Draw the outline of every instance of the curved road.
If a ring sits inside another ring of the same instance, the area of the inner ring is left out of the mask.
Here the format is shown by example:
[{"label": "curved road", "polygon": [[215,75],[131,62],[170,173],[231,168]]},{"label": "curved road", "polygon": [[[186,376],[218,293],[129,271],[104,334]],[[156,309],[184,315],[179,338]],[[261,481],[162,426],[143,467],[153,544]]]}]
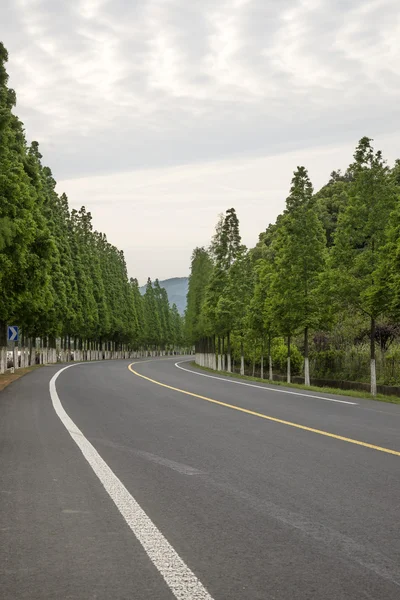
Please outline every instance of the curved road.
[{"label": "curved road", "polygon": [[314,599],[319,600],[398,599],[400,595],[400,406],[358,399],[289,390],[258,384],[248,385],[194,370],[185,358],[136,362],[118,361],[42,368],[14,383],[0,395],[0,597],[4,599],[60,599],[263,600]]}]

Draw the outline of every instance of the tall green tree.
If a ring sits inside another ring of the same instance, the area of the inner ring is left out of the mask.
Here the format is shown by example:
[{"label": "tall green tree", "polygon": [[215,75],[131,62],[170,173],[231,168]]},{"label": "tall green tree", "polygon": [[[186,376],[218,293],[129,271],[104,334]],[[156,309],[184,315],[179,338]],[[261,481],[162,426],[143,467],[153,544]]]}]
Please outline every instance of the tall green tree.
[{"label": "tall green tree", "polygon": [[256,260],[253,268],[254,274],[254,284],[253,293],[248,306],[247,317],[248,327],[252,331],[255,338],[260,340],[261,344],[261,378],[264,378],[264,353],[266,339],[268,343],[268,352],[269,380],[273,379],[271,347],[272,339],[274,334],[273,321],[273,315],[271,299],[271,280],[272,276],[271,263],[267,258]]},{"label": "tall green tree", "polygon": [[233,320],[233,315],[229,315],[229,311],[227,302],[228,296],[223,292],[228,284],[228,274],[230,269],[238,257],[242,255],[244,251],[239,230],[239,222],[234,207],[226,211],[225,217],[223,223],[219,220],[217,224],[216,231],[212,244],[214,260],[214,266],[206,292],[203,312],[209,333],[214,336],[217,335],[227,339],[227,370],[231,373],[231,327]]},{"label": "tall green tree", "polygon": [[397,197],[395,188],[387,166],[380,151],[375,151],[369,137],[363,137],[356,148],[351,169],[353,180],[349,189],[349,198],[345,210],[340,214],[331,255],[334,279],[332,292],[341,303],[368,316],[370,321],[370,353],[371,375],[371,394],[376,394],[375,330],[377,318],[388,309],[388,298],[383,287],[379,267],[383,250],[387,241],[386,228],[391,213],[396,206]]},{"label": "tall green tree", "polygon": [[187,302],[185,313],[185,334],[189,343],[193,345],[200,339],[206,335],[202,311],[207,287],[209,283],[213,267],[212,261],[208,252],[204,247],[194,249],[191,260],[191,267],[188,285]]},{"label": "tall green tree", "polygon": [[315,210],[312,185],[305,167],[298,167],[294,174],[289,195],[286,202],[286,213],[277,231],[274,241],[274,277],[272,283],[272,289],[274,312],[281,331],[288,337],[288,357],[287,380],[291,381],[290,364],[290,345],[293,334],[301,327],[304,332],[304,372],[306,385],[310,385],[309,364],[309,329],[318,323],[321,313],[321,308],[318,295],[321,274],[324,270],[326,261],[326,239],[324,230]]},{"label": "tall green tree", "polygon": [[24,309],[27,305],[36,306],[38,310],[46,307],[49,301],[49,258],[52,248],[50,236],[41,213],[42,199],[34,183],[38,181],[39,175],[36,165],[28,154],[22,124],[12,111],[16,104],[15,91],[7,87],[8,75],[5,67],[8,57],[6,49],[0,41],[0,346],[6,343],[6,322],[24,317]]},{"label": "tall green tree", "polygon": [[144,338],[147,345],[155,349],[159,346],[161,338],[161,326],[159,313],[157,309],[157,305],[153,285],[151,279],[148,277],[143,305],[144,309]]},{"label": "tall green tree", "polygon": [[[225,331],[236,334],[240,340],[241,368],[241,374],[244,374],[244,338],[246,334],[247,322],[247,313],[253,290],[253,274],[251,261],[250,257],[243,246],[240,246],[234,261],[229,268],[226,284],[218,301],[217,308],[217,319]],[[228,370],[230,370],[229,356],[230,352],[230,346],[228,346]]]},{"label": "tall green tree", "polygon": [[173,350],[180,350],[183,345],[184,341],[183,320],[181,316],[175,303],[174,303],[170,310],[171,336],[171,343]]}]

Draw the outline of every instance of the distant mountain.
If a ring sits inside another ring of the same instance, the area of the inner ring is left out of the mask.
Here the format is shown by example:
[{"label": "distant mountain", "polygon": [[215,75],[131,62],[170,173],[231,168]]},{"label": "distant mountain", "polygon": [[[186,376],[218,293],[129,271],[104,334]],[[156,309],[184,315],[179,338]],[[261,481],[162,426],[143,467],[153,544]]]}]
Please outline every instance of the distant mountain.
[{"label": "distant mountain", "polygon": [[[180,313],[182,316],[186,307],[186,299],[188,288],[188,277],[179,277],[177,278],[172,278],[165,280],[159,282],[161,287],[165,288],[167,292],[170,305],[175,303]],[[140,288],[142,295],[145,293],[146,286],[145,285]]]}]

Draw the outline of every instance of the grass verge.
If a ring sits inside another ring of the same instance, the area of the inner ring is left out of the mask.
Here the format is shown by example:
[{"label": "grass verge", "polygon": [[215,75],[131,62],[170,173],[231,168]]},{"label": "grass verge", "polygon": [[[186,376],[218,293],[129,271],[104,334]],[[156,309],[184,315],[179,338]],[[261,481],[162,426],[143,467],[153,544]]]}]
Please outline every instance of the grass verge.
[{"label": "grass verge", "polygon": [[380,394],[373,396],[368,392],[360,390],[344,390],[340,388],[335,388],[311,386],[307,386],[300,384],[289,384],[285,382],[276,381],[272,381],[255,377],[222,371],[217,372],[207,367],[201,367],[193,361],[189,364],[197,369],[220,375],[237,379],[240,379],[257,382],[275,386],[312,391],[322,393],[358,398],[362,398],[396,404],[400,404],[400,397]]},{"label": "grass verge", "polygon": [[44,365],[35,365],[27,368],[17,369],[13,374],[9,371],[3,374],[0,374],[0,392],[6,387],[26,374],[34,370],[43,366]]}]

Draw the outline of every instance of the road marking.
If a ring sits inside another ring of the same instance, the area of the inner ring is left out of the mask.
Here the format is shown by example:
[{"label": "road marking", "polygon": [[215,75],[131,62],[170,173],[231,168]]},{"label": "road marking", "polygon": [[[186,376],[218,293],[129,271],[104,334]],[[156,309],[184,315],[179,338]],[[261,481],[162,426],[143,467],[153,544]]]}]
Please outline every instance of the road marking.
[{"label": "road marking", "polygon": [[288,394],[301,396],[333,402],[351,405],[358,405],[358,403],[354,402],[335,399],[309,394],[298,392],[284,390],[263,386],[265,385],[258,385],[242,382],[235,381],[225,378],[209,375],[188,369],[181,366],[182,362],[190,362],[188,361],[181,361],[174,364],[177,368],[190,373],[201,376],[215,379],[234,384],[275,392]]},{"label": "road marking", "polygon": [[134,370],[132,366],[139,363],[132,363],[127,367],[132,373],[146,380],[158,385],[172,390],[181,393],[204,400],[208,402],[264,419],[270,421],[299,429],[356,445],[362,446],[371,449],[385,453],[400,456],[400,451],[393,450],[388,448],[378,446],[336,434],[277,418],[253,411],[234,405],[220,401],[178,388],[168,385],[143,375]]},{"label": "road marking", "polygon": [[138,540],[174,595],[179,600],[214,600],[195,575],[184,562],[118,478],[67,414],[64,409],[58,396],[55,383],[58,377],[63,371],[77,365],[68,365],[57,372],[50,381],[50,394],[54,409],[63,424],[77,445]]}]

